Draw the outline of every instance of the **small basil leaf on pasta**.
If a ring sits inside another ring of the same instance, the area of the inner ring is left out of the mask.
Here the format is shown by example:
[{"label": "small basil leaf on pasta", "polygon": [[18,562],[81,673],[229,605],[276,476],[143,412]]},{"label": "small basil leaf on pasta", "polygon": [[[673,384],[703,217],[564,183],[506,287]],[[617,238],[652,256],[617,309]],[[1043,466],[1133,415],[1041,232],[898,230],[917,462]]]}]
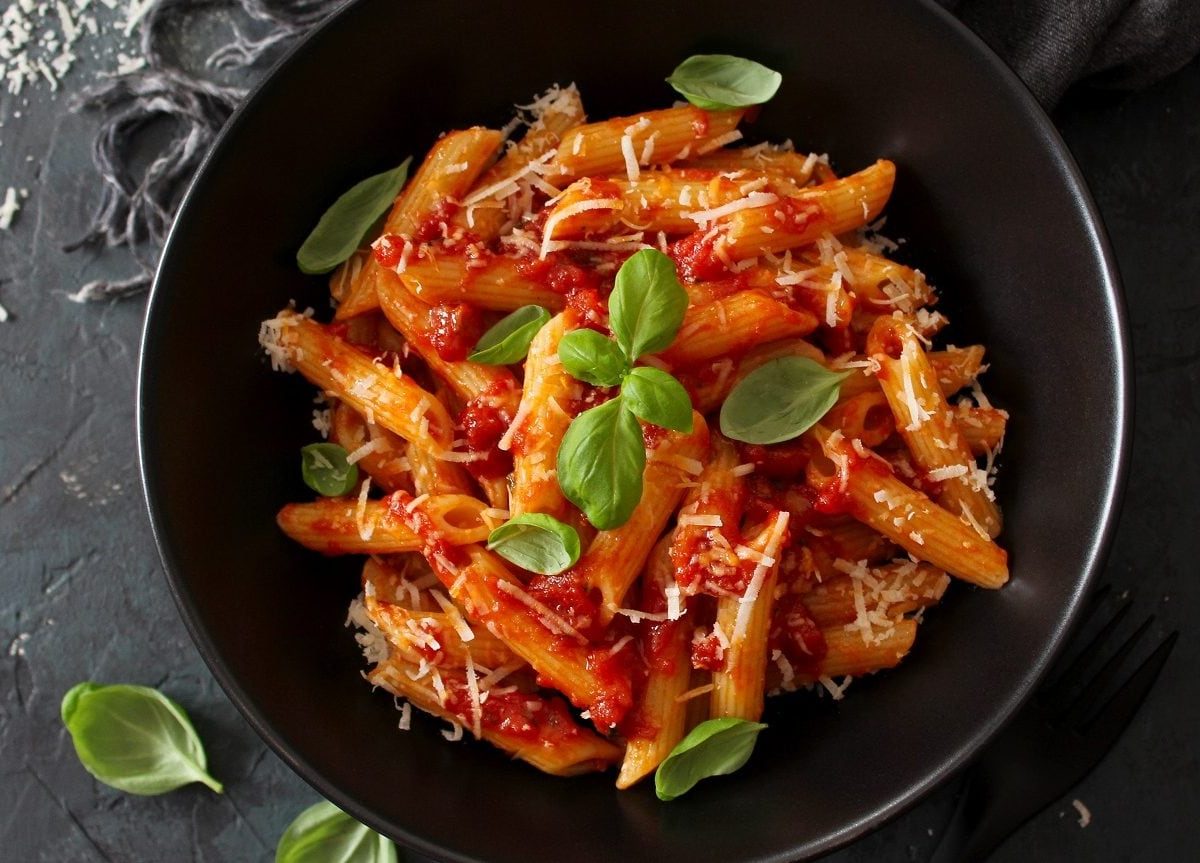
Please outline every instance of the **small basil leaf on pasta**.
[{"label": "small basil leaf on pasta", "polygon": [[297,253],[297,263],[302,272],[309,274],[327,273],[347,259],[358,247],[367,230],[392,204],[406,181],[411,157],[393,169],[363,180],[339,197],[322,216]]},{"label": "small basil leaf on pasta", "polygon": [[694,55],[681,63],[666,80],[670,86],[685,97],[692,105],[707,110],[719,110],[756,105],[769,101],[779,88],[782,79],[780,73],[754,61],[730,55]]},{"label": "small basil leaf on pasta", "polygon": [[732,717],[707,720],[695,727],[672,751],[655,771],[655,790],[660,800],[669,801],[681,796],[705,778],[733,773],[744,765],[752,754],[758,735],[767,725]]},{"label": "small basil leaf on pasta", "polygon": [[720,411],[720,427],[724,436],[747,443],[765,445],[791,440],[811,428],[837,402],[841,381],[850,374],[831,372],[811,359],[799,357],[782,357],[768,362],[745,377],[727,397]]},{"label": "small basil leaf on pasta", "polygon": [[607,387],[616,386],[629,369],[629,362],[615,342],[592,329],[578,329],[565,334],[560,341],[558,354],[564,368],[574,377],[593,385]]},{"label": "small basil leaf on pasta", "polygon": [[665,371],[651,367],[637,367],[630,371],[622,382],[621,397],[632,413],[644,421],[675,431],[690,433],[693,427],[692,405],[688,393],[679,381]]},{"label": "small basil leaf on pasta", "polygon": [[357,465],[347,462],[348,455],[345,449],[334,443],[316,443],[301,448],[301,471],[304,482],[312,489],[323,496],[334,497],[346,494],[356,485],[359,475]]},{"label": "small basil leaf on pasta", "polygon": [[562,440],[557,457],[557,473],[560,486],[565,496],[583,511],[591,524],[601,530],[613,529],[627,522],[642,497],[645,451],[640,425],[619,397],[580,414],[570,425]]},{"label": "small basil leaf on pasta", "polygon": [[390,863],[398,863],[398,853],[393,842],[365,826],[330,803],[323,801],[303,811],[288,827],[280,839],[276,850],[275,863]]},{"label": "small basil leaf on pasta", "polygon": [[468,357],[468,361],[491,365],[506,365],[520,362],[526,357],[530,344],[537,333],[551,318],[549,311],[537,305],[526,305],[512,312],[485,332]]},{"label": "small basil leaf on pasta", "polygon": [[631,363],[644,354],[663,350],[671,344],[682,322],[689,302],[688,295],[678,280],[674,263],[668,256],[655,249],[643,249],[628,258],[618,271],[613,292],[609,299],[610,324],[618,343]]},{"label": "small basil leaf on pasta", "polygon": [[580,539],[575,529],[546,514],[536,513],[528,513],[517,516],[493,530],[488,538],[487,548],[509,561],[529,571],[549,575],[561,573],[576,563],[581,553]]},{"label": "small basil leaf on pasta", "polygon": [[105,685],[83,682],[66,692],[61,705],[61,715],[80,761],[88,772],[105,784],[137,795],[157,795],[199,781],[220,794],[223,786],[208,774],[205,751],[184,710],[176,703],[154,689],[133,685]]}]

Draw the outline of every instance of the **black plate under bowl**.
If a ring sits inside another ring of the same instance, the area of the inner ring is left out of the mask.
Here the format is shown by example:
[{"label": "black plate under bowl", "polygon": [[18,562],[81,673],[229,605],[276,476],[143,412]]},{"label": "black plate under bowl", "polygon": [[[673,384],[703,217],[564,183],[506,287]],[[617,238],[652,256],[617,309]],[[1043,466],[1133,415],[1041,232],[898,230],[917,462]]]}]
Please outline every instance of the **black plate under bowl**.
[{"label": "black plate under bowl", "polygon": [[[1058,646],[1096,569],[1109,536],[1125,460],[1130,393],[1126,338],[1116,273],[1094,206],[1064,145],[1026,90],[985,46],[933,4],[862,0],[580,4],[365,0],[338,15],[285,60],[232,119],[193,185],[170,237],[152,294],[142,351],[138,417],[143,476],[155,533],[175,597],[200,651],[235,704],[282,758],[327,797],[367,823],[421,851],[451,860],[788,860],[824,851],[882,823],[965,763],[1026,697]],[[313,555],[286,541],[273,524],[279,505],[308,496],[299,479],[297,448],[312,440],[310,390],[300,379],[270,373],[255,342],[258,325],[292,298],[327,309],[323,281],[299,275],[293,253],[326,205],[350,184],[411,154],[420,158],[441,130],[506,120],[510,107],[555,82],[576,81],[594,118],[670,105],[675,96],[662,81],[679,59],[713,50],[754,57],[782,71],[785,83],[750,131],[830,155],[844,172],[888,156],[900,168],[887,228],[945,295],[952,342],[987,344],[991,398],[1013,414],[999,487],[1014,578],[998,593],[955,585],[944,605],[929,614],[912,657],[898,671],[855,683],[840,704],[805,696],[772,706],[755,758],[745,769],[665,805],[646,787],[618,794],[609,775],[567,780],[546,777],[480,744],[447,745],[431,720],[401,734],[389,697],[362,682],[360,657],[343,621],[356,585],[354,565]]]}]

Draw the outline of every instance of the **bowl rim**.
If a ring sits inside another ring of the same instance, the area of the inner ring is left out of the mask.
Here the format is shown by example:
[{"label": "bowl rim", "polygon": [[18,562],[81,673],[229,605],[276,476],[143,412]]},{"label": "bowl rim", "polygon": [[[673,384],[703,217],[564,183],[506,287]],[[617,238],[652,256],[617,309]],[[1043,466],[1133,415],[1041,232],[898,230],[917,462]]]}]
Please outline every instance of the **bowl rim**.
[{"label": "bowl rim", "polygon": [[[1116,383],[1115,457],[1105,483],[1099,517],[1075,587],[1044,649],[1018,688],[1011,692],[986,724],[903,793],[837,830],[813,841],[798,843],[786,851],[757,858],[772,863],[788,863],[803,854],[806,860],[837,849],[901,815],[966,766],[971,757],[988,744],[1026,702],[1062,650],[1080,614],[1082,602],[1099,575],[1113,541],[1128,478],[1134,399],[1130,334],[1121,276],[1104,223],[1078,164],[1044,109],[1014,71],[976,34],[934,0],[916,0],[924,14],[937,16],[964,40],[1016,102],[1017,110],[1033,125],[1065,180],[1088,237],[1086,248],[1101,264],[1109,337],[1115,348],[1112,373]],[[479,858],[453,851],[392,824],[328,781],[304,756],[283,741],[259,709],[254,698],[240,686],[196,614],[194,600],[177,553],[168,544],[155,482],[159,468],[147,458],[147,422],[152,411],[146,398],[149,357],[167,299],[167,267],[192,200],[216,157],[223,153],[261,97],[264,89],[315,41],[364,4],[359,0],[351,0],[298,40],[267,69],[229,117],[190,180],[162,250],[148,297],[139,352],[135,413],[140,482],[153,538],[172,598],[204,662],[234,706],[263,742],[312,788],[352,816],[416,852],[458,863],[478,863]]]}]

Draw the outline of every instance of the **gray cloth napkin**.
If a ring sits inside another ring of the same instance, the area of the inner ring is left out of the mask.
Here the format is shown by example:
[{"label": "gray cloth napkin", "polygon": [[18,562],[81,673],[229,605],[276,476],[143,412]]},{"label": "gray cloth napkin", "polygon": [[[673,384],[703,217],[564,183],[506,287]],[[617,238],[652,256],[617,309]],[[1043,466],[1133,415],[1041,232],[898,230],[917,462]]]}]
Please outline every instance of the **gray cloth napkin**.
[{"label": "gray cloth napkin", "polygon": [[955,14],[1007,62],[1047,109],[1054,107],[1072,84],[1082,81],[1089,85],[1125,89],[1139,89],[1175,72],[1200,53],[1200,0],[937,0]]},{"label": "gray cloth napkin", "polygon": [[[178,196],[227,118],[246,92],[243,88],[218,84],[205,74],[183,68],[170,35],[172,26],[200,8],[227,7],[238,11],[258,29],[253,39],[235,27],[233,40],[210,55],[207,71],[243,68],[247,85],[261,74],[259,60],[301,36],[346,0],[151,0],[140,26],[142,51],[147,61],[144,69],[114,78],[80,95],[77,106],[100,112],[104,118],[94,144],[94,163],[103,184],[103,194],[84,238],[68,247],[121,247],[131,251],[138,271],[128,279],[93,281],[71,296],[79,301],[121,298],[142,293],[149,287],[161,244],[178,206]],[[1074,82],[1132,89],[1146,85],[1179,69],[1200,51],[1200,0],[936,0],[981,36],[1019,75],[1048,110],[1054,106]],[[180,131],[144,169],[135,170],[132,163],[133,142],[150,119],[165,116],[175,120]]]}]

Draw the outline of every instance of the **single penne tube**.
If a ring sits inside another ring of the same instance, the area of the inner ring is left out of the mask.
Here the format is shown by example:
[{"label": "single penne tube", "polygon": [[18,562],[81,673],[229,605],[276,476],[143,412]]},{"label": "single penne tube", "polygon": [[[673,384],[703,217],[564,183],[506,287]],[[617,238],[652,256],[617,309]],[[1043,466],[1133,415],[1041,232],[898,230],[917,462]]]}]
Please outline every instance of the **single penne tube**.
[{"label": "single penne tube", "polygon": [[862,227],[877,218],[890,196],[895,178],[895,165],[888,160],[880,160],[873,165],[855,174],[820,185],[803,189],[796,195],[734,212],[723,219],[723,234],[719,246],[729,258],[736,261],[768,253],[776,253],[807,245],[827,234],[836,235]]},{"label": "single penne tube", "polygon": [[662,533],[683,495],[681,483],[685,477],[699,475],[709,447],[709,432],[702,415],[693,411],[693,430],[689,433],[665,432],[659,441],[647,449],[641,500],[628,521],[615,529],[599,531],[573,570],[589,588],[598,590],[602,596],[601,615],[606,623],[618,611],[627,591],[642,570],[653,546]]},{"label": "single penne tube", "polygon": [[859,617],[858,599],[861,595],[864,613],[898,619],[917,610],[938,603],[951,580],[943,571],[929,564],[898,561],[866,569],[862,567],[867,577],[858,576],[859,564],[844,568],[858,577],[842,572],[802,593],[801,599],[812,620],[822,629],[854,623]]},{"label": "single penne tube", "polygon": [[942,484],[935,500],[950,512],[960,514],[971,526],[979,526],[992,539],[1001,531],[1001,515],[987,480],[987,474],[976,466],[975,459],[937,382],[937,375],[908,319],[881,317],[871,329],[867,342],[868,353],[880,365],[876,377],[895,417],[896,430],[905,442],[916,464],[928,478]]},{"label": "single penne tube", "polygon": [[762,715],[768,654],[768,641],[782,549],[787,539],[789,516],[788,512],[777,512],[767,525],[745,545],[759,555],[750,580],[743,595],[737,598],[721,596],[717,601],[717,623],[728,636],[729,646],[724,649],[724,667],[712,673],[713,690],[710,695],[710,712],[713,717],[736,717],[756,722]]},{"label": "single penne tube", "polygon": [[[284,505],[277,515],[277,524],[290,538],[310,549],[327,554],[365,553],[370,554],[391,554],[422,550],[419,536],[409,529],[397,511],[396,498],[390,497],[383,500],[356,500],[344,498],[329,498],[310,502]],[[428,496],[423,502],[423,510],[451,546],[485,541],[490,530],[481,514],[486,507],[482,502],[465,495]]]},{"label": "single penne tube", "polygon": [[[469,653],[475,664],[491,670],[519,662],[506,645],[482,627],[471,627],[460,612],[452,607],[450,611],[420,611],[365,593],[363,602],[369,617],[406,661],[418,664],[423,660],[429,664],[462,669]],[[442,601],[449,604],[443,593]]]},{"label": "single penne tube", "polygon": [[741,137],[736,129],[744,110],[707,111],[691,106],[683,106],[576,126],[564,135],[550,164],[549,179],[605,175],[620,173],[635,181],[640,167],[655,164],[665,164],[693,155],[702,155]]},{"label": "single penne tube", "polygon": [[805,154],[761,144],[750,147],[731,147],[718,149],[707,154],[688,158],[679,163],[680,168],[694,168],[725,172],[760,172],[785,178],[798,187],[803,187],[814,179],[816,166],[825,164],[816,154]]},{"label": "single penne tube", "polygon": [[502,255],[473,258],[462,254],[440,253],[435,255],[425,254],[409,262],[401,278],[404,285],[417,299],[430,304],[468,302],[482,309],[509,312],[530,304],[539,305],[551,310],[560,310],[566,306],[566,296],[527,274],[529,261]]},{"label": "single penne tube", "polygon": [[[492,242],[517,215],[507,204],[518,200],[521,185],[540,179],[540,172],[545,172],[545,157],[558,147],[564,134],[581,123],[585,117],[581,97],[576,87],[572,85],[544,95],[545,104],[521,140],[509,148],[493,166],[483,173],[463,199],[463,206],[452,218],[452,223],[484,243]],[[549,193],[554,190],[541,188]]]},{"label": "single penne tube", "polygon": [[882,256],[847,245],[839,250],[841,257],[836,265],[844,274],[847,286],[855,295],[859,301],[879,311],[889,313],[896,310],[907,313],[929,304],[935,297],[922,272],[890,260]]},{"label": "single penne tube", "polygon": [[532,692],[498,688],[488,690],[486,699],[481,698],[478,673],[468,667],[462,674],[427,669],[423,675],[419,667],[394,654],[377,665],[367,676],[371,683],[452,724],[455,730],[449,737],[476,728],[481,738],[546,773],[561,776],[572,776],[606,769],[621,758],[620,748],[575,722],[562,700]]},{"label": "single penne tube", "polygon": [[840,516],[809,525],[804,529],[805,537],[813,547],[826,553],[830,558],[854,561],[878,562],[887,558],[895,551],[895,546],[889,539],[863,523],[847,516]]},{"label": "single penne tube", "polygon": [[370,423],[375,423],[404,439],[423,447],[438,450],[448,448],[452,438],[453,423],[441,403],[409,377],[373,360],[365,353],[306,316],[285,310],[274,319],[264,323],[260,338],[276,364],[280,361],[295,368],[314,385],[353,408]]},{"label": "single penne tube", "polygon": [[827,427],[840,430],[849,439],[858,438],[868,447],[878,446],[888,439],[895,431],[895,422],[886,397],[877,387],[874,391],[868,391],[838,402],[821,420]]},{"label": "single penne tube", "polygon": [[444,460],[432,452],[416,447],[410,447],[408,451],[409,468],[414,489],[418,495],[423,494],[437,495],[446,494],[470,494],[471,478],[461,464]]},{"label": "single penne tube", "polygon": [[[690,628],[681,620],[658,622],[645,621],[640,626],[641,651],[647,665],[647,675],[641,698],[627,724],[633,729],[627,734],[625,751],[616,784],[619,789],[628,788],[656,769],[683,737],[686,729],[687,703],[679,699],[689,687],[690,671],[688,648]],[[663,538],[655,547],[647,563],[643,578],[641,610],[650,614],[665,613],[668,608],[667,590],[674,584],[668,539]]]},{"label": "single penne tube", "polygon": [[580,389],[578,382],[565,370],[559,360],[558,349],[562,336],[577,326],[577,315],[570,311],[560,313],[542,327],[531,342],[526,360],[524,384],[520,404],[506,439],[501,441],[513,455],[513,469],[508,508],[514,517],[526,513],[544,513],[560,520],[567,519],[572,507],[563,494],[557,480],[556,457],[563,437],[573,418],[564,408]]},{"label": "single penne tube", "polygon": [[987,588],[998,588],[1008,581],[1007,554],[992,540],[896,477],[889,464],[861,445],[855,447],[839,433],[830,431],[819,424],[807,433],[815,448],[806,471],[808,483],[826,507],[837,506],[890,539],[914,557],[932,564],[959,578]]},{"label": "single penne tube", "polygon": [[412,491],[412,481],[406,454],[408,446],[404,440],[379,426],[368,424],[358,412],[345,403],[339,403],[331,409],[330,439],[345,449],[351,461],[356,464],[370,476],[374,484],[389,493],[398,489]]},{"label": "single penne tube", "polygon": [[969,407],[965,403],[955,408],[955,416],[959,431],[966,440],[973,456],[992,456],[1000,445],[1005,433],[1008,416],[1006,411],[990,408]]},{"label": "single penne tube", "polygon": [[378,269],[375,275],[379,304],[391,325],[401,334],[435,374],[457,395],[466,401],[488,394],[498,398],[514,413],[519,396],[519,388],[511,371],[505,367],[484,365],[463,360],[448,360],[443,358],[430,338],[430,316],[432,307],[418,299],[404,286],[397,274],[389,270]]},{"label": "single penne tube", "polygon": [[864,642],[858,631],[840,626],[822,629],[827,652],[820,665],[820,674],[798,673],[795,678],[796,683],[814,683],[821,677],[828,678],[847,676],[859,676],[896,666],[909,652],[915,640],[917,625],[915,620],[901,619],[868,643]]},{"label": "single penne tube", "polygon": [[[411,243],[423,221],[446,201],[457,201],[469,190],[480,175],[491,163],[503,140],[501,132],[480,127],[451,132],[439,139],[409,181],[386,218],[382,234],[404,237]],[[345,320],[379,307],[372,273],[382,267],[372,255],[362,268],[359,276],[345,293],[335,315],[337,320]]]},{"label": "single penne tube", "polygon": [[985,350],[981,344],[959,348],[951,347],[941,351],[928,351],[927,356],[935,371],[940,388],[945,395],[949,396],[975,382],[982,369]]},{"label": "single penne tube", "polygon": [[732,354],[737,355],[759,343],[806,335],[816,330],[817,320],[810,312],[789,307],[756,289],[738,292],[706,304],[689,308],[674,342],[659,358],[673,367],[692,365]]}]

